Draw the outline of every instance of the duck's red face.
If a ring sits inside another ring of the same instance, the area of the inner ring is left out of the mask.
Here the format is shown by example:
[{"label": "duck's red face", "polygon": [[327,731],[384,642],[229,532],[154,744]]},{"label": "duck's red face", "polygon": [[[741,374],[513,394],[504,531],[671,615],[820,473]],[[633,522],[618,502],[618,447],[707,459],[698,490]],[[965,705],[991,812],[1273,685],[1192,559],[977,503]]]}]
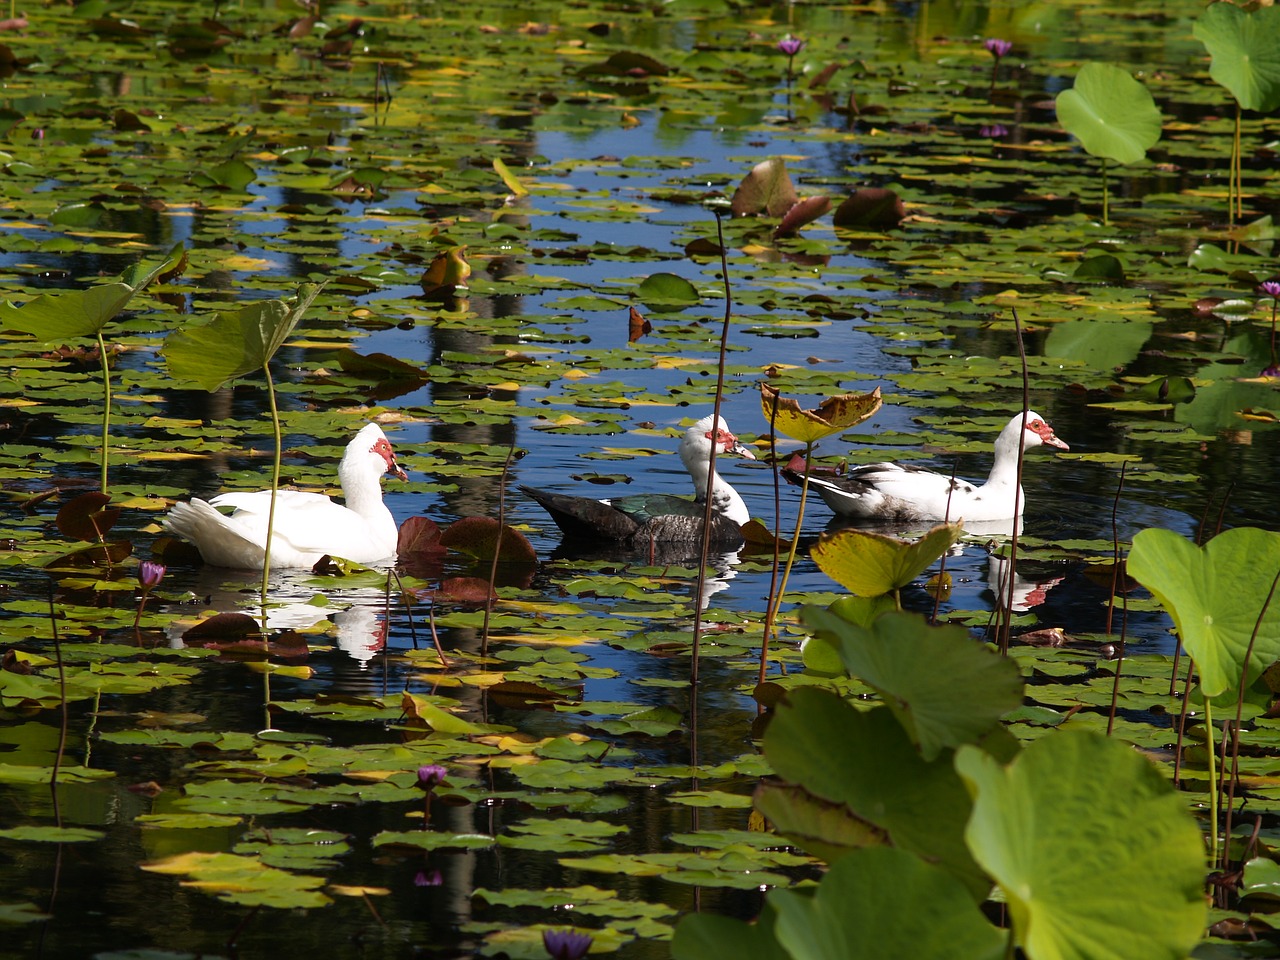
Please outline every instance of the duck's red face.
[{"label": "duck's red face", "polygon": [[739,443],[738,438],[722,426],[718,430],[706,432],[706,437],[716,445],[717,453],[732,453],[748,459],[756,459],[754,453],[748,448]]},{"label": "duck's red face", "polygon": [[1027,420],[1025,427],[1027,431],[1038,436],[1040,443],[1049,447],[1066,451],[1070,449],[1067,443],[1057,438],[1051,426],[1045,421],[1036,417]]},{"label": "duck's red face", "polygon": [[386,465],[385,469],[400,479],[407,481],[407,475],[398,464],[393,448],[386,438],[382,437],[377,440],[371,448],[371,452],[381,457]]}]

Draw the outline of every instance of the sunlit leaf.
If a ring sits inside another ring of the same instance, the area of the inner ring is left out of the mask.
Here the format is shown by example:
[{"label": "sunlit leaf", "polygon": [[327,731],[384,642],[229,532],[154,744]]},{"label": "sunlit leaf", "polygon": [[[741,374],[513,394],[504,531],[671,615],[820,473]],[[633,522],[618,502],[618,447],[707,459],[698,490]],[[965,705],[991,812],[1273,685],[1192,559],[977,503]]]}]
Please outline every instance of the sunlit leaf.
[{"label": "sunlit leaf", "polygon": [[1280,9],[1269,4],[1250,11],[1231,3],[1210,3],[1192,26],[1193,35],[1204,44],[1210,56],[1210,77],[1229,91],[1242,108],[1269,113],[1280,107]]},{"label": "sunlit leaf", "polygon": [[1247,652],[1252,647],[1248,662],[1249,679],[1255,677],[1280,656],[1280,605],[1270,593],[1280,571],[1280,534],[1250,527],[1226,530],[1200,547],[1172,531],[1156,528],[1141,531],[1135,536],[1126,564],[1127,572],[1151,591],[1173,619],[1181,641],[1197,665],[1201,690],[1210,698],[1238,687]]},{"label": "sunlit leaf", "polygon": [[[765,732],[764,753],[780,777],[802,788],[816,800],[805,811],[784,796],[760,809],[803,847],[816,840],[826,856],[869,845],[890,844],[932,860],[960,879],[976,900],[984,896],[990,883],[972,860],[963,840],[964,823],[968,820],[969,798],[946,750],[934,761],[926,761],[887,707],[860,711],[827,691],[801,687],[790,692]],[[832,812],[859,830],[846,832],[846,849],[831,849],[823,811],[817,800],[843,808]],[[757,794],[757,806],[770,794]]]},{"label": "sunlit leaf", "polygon": [[1092,61],[1081,66],[1072,88],[1059,94],[1056,101],[1058,119],[1065,129],[1077,138],[1091,155],[1108,159],[1123,165],[1139,162],[1161,137],[1161,115],[1150,92],[1124,69],[1109,63]]},{"label": "sunlit leaf", "polygon": [[811,554],[818,567],[828,576],[857,596],[874,597],[900,588],[910,583],[943,555],[963,534],[963,525],[959,522],[937,525],[915,542],[862,530],[847,528],[823,536],[811,549]]},{"label": "sunlit leaf", "polygon": [[805,443],[810,443],[843,431],[867,420],[879,410],[882,402],[879,387],[867,394],[847,394],[825,398],[816,409],[801,409],[797,400],[780,397],[778,389],[765,382],[760,383],[762,413],[766,421],[772,424],[782,434]]},{"label": "sunlit leaf", "polygon": [[1002,716],[1022,703],[1023,683],[1017,667],[1007,658],[970,639],[966,630],[957,626],[932,627],[916,614],[893,612],[879,617],[868,627],[860,627],[831,612],[814,606],[803,610],[804,623],[836,642],[848,672],[874,688],[918,745],[925,759],[933,760],[943,748],[977,742],[998,725]]},{"label": "sunlit leaf", "polygon": [[162,351],[172,374],[179,379],[194,381],[211,393],[232,380],[263,369],[286,339],[324,285],[301,284],[293,301],[277,300],[251,302],[235,311],[220,314],[213,321],[186,327],[168,336]]},{"label": "sunlit leaf", "polygon": [[[999,883],[1009,909],[1014,933],[1029,956],[1051,960],[1125,960],[1138,956],[1182,960],[1198,941],[1205,924],[1204,849],[1199,829],[1180,796],[1144,755],[1118,740],[1087,731],[1066,729],[1034,741],[1007,767],[974,746],[961,747],[955,765],[974,792],[974,809],[966,834],[974,855]],[[1110,842],[1118,830],[1126,838],[1124,843]]]},{"label": "sunlit leaf", "polygon": [[780,218],[786,215],[796,203],[798,198],[783,159],[778,157],[772,157],[757,164],[745,177],[733,195],[731,205],[734,216],[754,215],[763,212],[771,217]]},{"label": "sunlit leaf", "polygon": [[909,955],[914,960],[948,960],[961,956],[975,960],[996,960],[1007,955],[1005,934],[986,919],[956,877],[916,856],[890,847],[857,850],[837,863],[823,877],[812,895],[783,889],[771,894],[770,901],[778,915],[774,936],[786,947],[788,956],[832,960],[855,957],[865,960],[898,960]]}]

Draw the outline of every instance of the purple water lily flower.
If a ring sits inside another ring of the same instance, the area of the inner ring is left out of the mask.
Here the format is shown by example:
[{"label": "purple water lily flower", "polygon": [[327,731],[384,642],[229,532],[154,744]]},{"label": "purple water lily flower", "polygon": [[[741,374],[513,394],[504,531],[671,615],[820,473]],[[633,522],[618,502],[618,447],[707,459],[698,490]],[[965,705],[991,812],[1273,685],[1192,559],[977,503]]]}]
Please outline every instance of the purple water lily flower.
[{"label": "purple water lily flower", "polygon": [[542,936],[544,946],[552,960],[581,960],[586,956],[593,941],[592,935],[569,930],[560,930],[544,929]]},{"label": "purple water lily flower", "polygon": [[1264,294],[1273,298],[1280,298],[1280,282],[1270,280],[1265,281],[1258,285],[1257,292]]},{"label": "purple water lily flower", "polygon": [[1011,50],[1013,45],[1011,41],[997,38],[988,38],[983,42],[984,48],[998,60],[1007,55]]},{"label": "purple water lily flower", "polygon": [[787,56],[787,65],[786,78],[789,89],[793,74],[793,65],[794,57],[805,47],[805,42],[788,34],[777,42],[776,48]]},{"label": "purple water lily flower", "polygon": [[997,139],[1002,138],[1008,135],[1009,131],[1004,125],[997,123],[998,124],[985,125],[981,127],[979,132],[982,137],[986,138]]},{"label": "purple water lily flower", "polygon": [[417,771],[417,786],[421,789],[428,792],[432,791],[445,780],[448,770],[440,765],[430,764],[419,767]]},{"label": "purple water lily flower", "polygon": [[441,873],[437,868],[430,871],[422,870],[418,871],[413,881],[415,886],[420,887],[434,887],[443,885],[443,878]]},{"label": "purple water lily flower", "polygon": [[164,578],[166,571],[166,565],[150,560],[141,562],[138,573],[138,579],[141,590],[141,595],[135,615],[134,626],[135,633],[139,627],[142,614],[148,597]]},{"label": "purple water lily flower", "polygon": [[164,564],[144,559],[139,566],[138,579],[143,590],[149,592],[157,587],[165,576],[167,569]]},{"label": "purple water lily flower", "polygon": [[805,47],[805,42],[788,34],[778,41],[776,46],[778,50],[790,58],[798,54]]},{"label": "purple water lily flower", "polygon": [[1000,60],[1010,52],[1013,46],[1011,41],[997,38],[988,38],[982,43],[986,50],[993,55],[994,59],[989,90],[989,99],[994,99],[997,76]]}]

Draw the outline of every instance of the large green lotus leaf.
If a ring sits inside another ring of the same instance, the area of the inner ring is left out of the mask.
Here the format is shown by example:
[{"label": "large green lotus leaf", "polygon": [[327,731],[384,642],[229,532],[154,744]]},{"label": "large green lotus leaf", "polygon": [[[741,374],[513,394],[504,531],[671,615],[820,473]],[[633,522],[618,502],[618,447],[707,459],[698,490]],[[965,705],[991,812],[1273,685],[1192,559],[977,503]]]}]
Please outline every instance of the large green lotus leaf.
[{"label": "large green lotus leaf", "polygon": [[899,960],[905,956],[917,960],[951,960],[960,956],[972,960],[996,960],[1006,955],[1007,935],[991,924],[982,914],[960,882],[949,873],[903,850],[881,847],[858,850],[834,865],[811,895],[808,891],[776,890],[768,898],[778,916],[774,935],[794,960]]},{"label": "large green lotus leaf", "polygon": [[1201,832],[1181,799],[1158,769],[1129,745],[1090,731],[1065,729],[1034,741],[1007,767],[975,747],[961,747],[955,765],[974,795],[973,811],[966,834],[973,854],[995,879],[1005,895],[1016,938],[1034,960],[1130,960],[1135,957],[1183,960],[1199,940],[1207,917],[1203,891],[1205,856]]},{"label": "large green lotus leaf", "polygon": [[[1224,531],[1202,548],[1172,531],[1156,528],[1140,531],[1134,538],[1126,566],[1127,572],[1153,593],[1173,619],[1181,641],[1199,670],[1201,690],[1210,698],[1238,687],[1246,653],[1280,567],[1280,534],[1248,527]],[[1271,602],[1255,639],[1247,670],[1251,681],[1280,656],[1280,603]]]},{"label": "large green lotus leaf", "polygon": [[1211,57],[1210,77],[1229,91],[1242,108],[1268,113],[1280,106],[1280,9],[1270,5],[1248,12],[1231,3],[1211,3],[1193,26],[1193,33],[1205,46]]},{"label": "large green lotus leaf", "polygon": [[1023,685],[1017,665],[969,637],[967,630],[958,626],[933,627],[917,614],[898,612],[882,615],[868,627],[860,627],[820,607],[804,607],[803,623],[839,643],[842,658],[850,673],[874,687],[919,747],[926,760],[934,760],[944,748],[976,742],[999,724],[1001,717],[1021,704]]},{"label": "large green lotus leaf", "polygon": [[[835,695],[817,688],[800,688],[790,692],[773,717],[763,739],[765,756],[779,776],[827,802],[844,805],[865,826],[867,846],[887,843],[929,859],[956,875],[978,900],[989,890],[989,881],[973,861],[963,841],[964,826],[968,818],[970,799],[946,751],[933,761],[926,761],[889,709],[858,710]],[[848,842],[852,834],[842,825],[840,842]]]},{"label": "large green lotus leaf", "polygon": [[263,368],[282,344],[321,289],[321,285],[301,284],[295,301],[273,300],[252,302],[235,311],[224,313],[208,323],[186,328],[169,335],[163,349],[170,372],[179,379],[193,380],[211,393],[232,380]]},{"label": "large green lotus leaf", "polygon": [[134,288],[125,283],[116,282],[65,293],[41,295],[20,307],[8,302],[0,306],[0,322],[6,327],[34,336],[43,343],[60,342],[71,338],[96,336],[125,306],[135,293]]},{"label": "large green lotus leaf", "polygon": [[826,575],[857,596],[869,597],[882,595],[910,583],[950,548],[964,534],[961,523],[937,525],[917,541],[912,542],[885,535],[849,528],[822,537],[810,552],[817,565]]},{"label": "large green lotus leaf", "polygon": [[671,942],[671,955],[674,960],[719,960],[724,957],[732,957],[736,960],[789,960],[793,956],[777,942],[775,933],[776,913],[769,898],[756,921],[750,924],[733,918],[707,913],[697,913],[684,916],[676,926]]},{"label": "large green lotus leaf", "polygon": [[1124,164],[1136,163],[1144,158],[1147,150],[1159,140],[1161,135],[1161,116],[1149,91],[1122,68],[1107,63],[1091,62],[1084,65],[1077,74],[1073,88],[1059,94],[1056,102],[1058,119],[1064,128],[1078,139],[1090,154]]},{"label": "large green lotus leaf", "polygon": [[[1268,424],[1254,420],[1247,421],[1240,415],[1247,409],[1273,410],[1280,406],[1280,397],[1268,382],[1216,379],[1198,389],[1193,400],[1176,408],[1175,420],[1180,423],[1186,423],[1201,434],[1212,435],[1222,430],[1263,429]],[[1210,364],[1196,371],[1197,378],[1207,379],[1232,367],[1228,364]],[[1240,373],[1239,364],[1233,368]]]},{"label": "large green lotus leaf", "polygon": [[1131,319],[1118,322],[1083,320],[1070,320],[1053,324],[1045,341],[1044,356],[1081,362],[1091,369],[1109,372],[1125,367],[1135,359],[1152,333],[1153,323],[1144,320]]},{"label": "large green lotus leaf", "polygon": [[6,302],[0,305],[0,325],[35,336],[44,343],[59,342],[78,337],[94,337],[127,306],[132,297],[160,273],[175,268],[185,255],[185,248],[180,243],[160,262],[142,261],[126,270],[116,282],[63,293],[41,295],[21,307]]}]

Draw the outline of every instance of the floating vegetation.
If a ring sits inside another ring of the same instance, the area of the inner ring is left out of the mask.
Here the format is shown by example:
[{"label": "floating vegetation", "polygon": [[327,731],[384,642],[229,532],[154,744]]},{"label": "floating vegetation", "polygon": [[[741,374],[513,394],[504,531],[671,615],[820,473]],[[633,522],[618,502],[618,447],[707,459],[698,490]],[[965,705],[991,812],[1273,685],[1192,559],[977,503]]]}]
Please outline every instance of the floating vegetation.
[{"label": "floating vegetation", "polygon": [[[0,229],[0,477],[9,507],[0,523],[0,792],[11,814],[0,833],[5,943],[47,957],[316,953],[355,939],[366,952],[525,957],[791,955],[1029,956],[1250,956],[1275,917],[1276,473],[1274,111],[1275,9],[1143,1],[1011,9],[939,2],[915,9],[802,4],[750,16],[719,0],[647,6],[481,2],[461,16],[407,3],[215,6],[198,19],[171,3],[90,1],[1,20]],[[369,420],[385,429],[411,478],[385,495],[400,525],[400,565],[391,572],[332,557],[308,571],[205,569],[160,528],[174,500],[273,487],[328,493],[346,440]],[[803,449],[805,472],[890,459],[971,477],[1013,411],[1043,411],[1073,448],[1029,477],[1021,530],[842,530],[776,476]],[[518,486],[688,493],[675,445],[717,398],[757,463],[717,462],[752,509],[741,551],[601,548],[562,539]]]}]

